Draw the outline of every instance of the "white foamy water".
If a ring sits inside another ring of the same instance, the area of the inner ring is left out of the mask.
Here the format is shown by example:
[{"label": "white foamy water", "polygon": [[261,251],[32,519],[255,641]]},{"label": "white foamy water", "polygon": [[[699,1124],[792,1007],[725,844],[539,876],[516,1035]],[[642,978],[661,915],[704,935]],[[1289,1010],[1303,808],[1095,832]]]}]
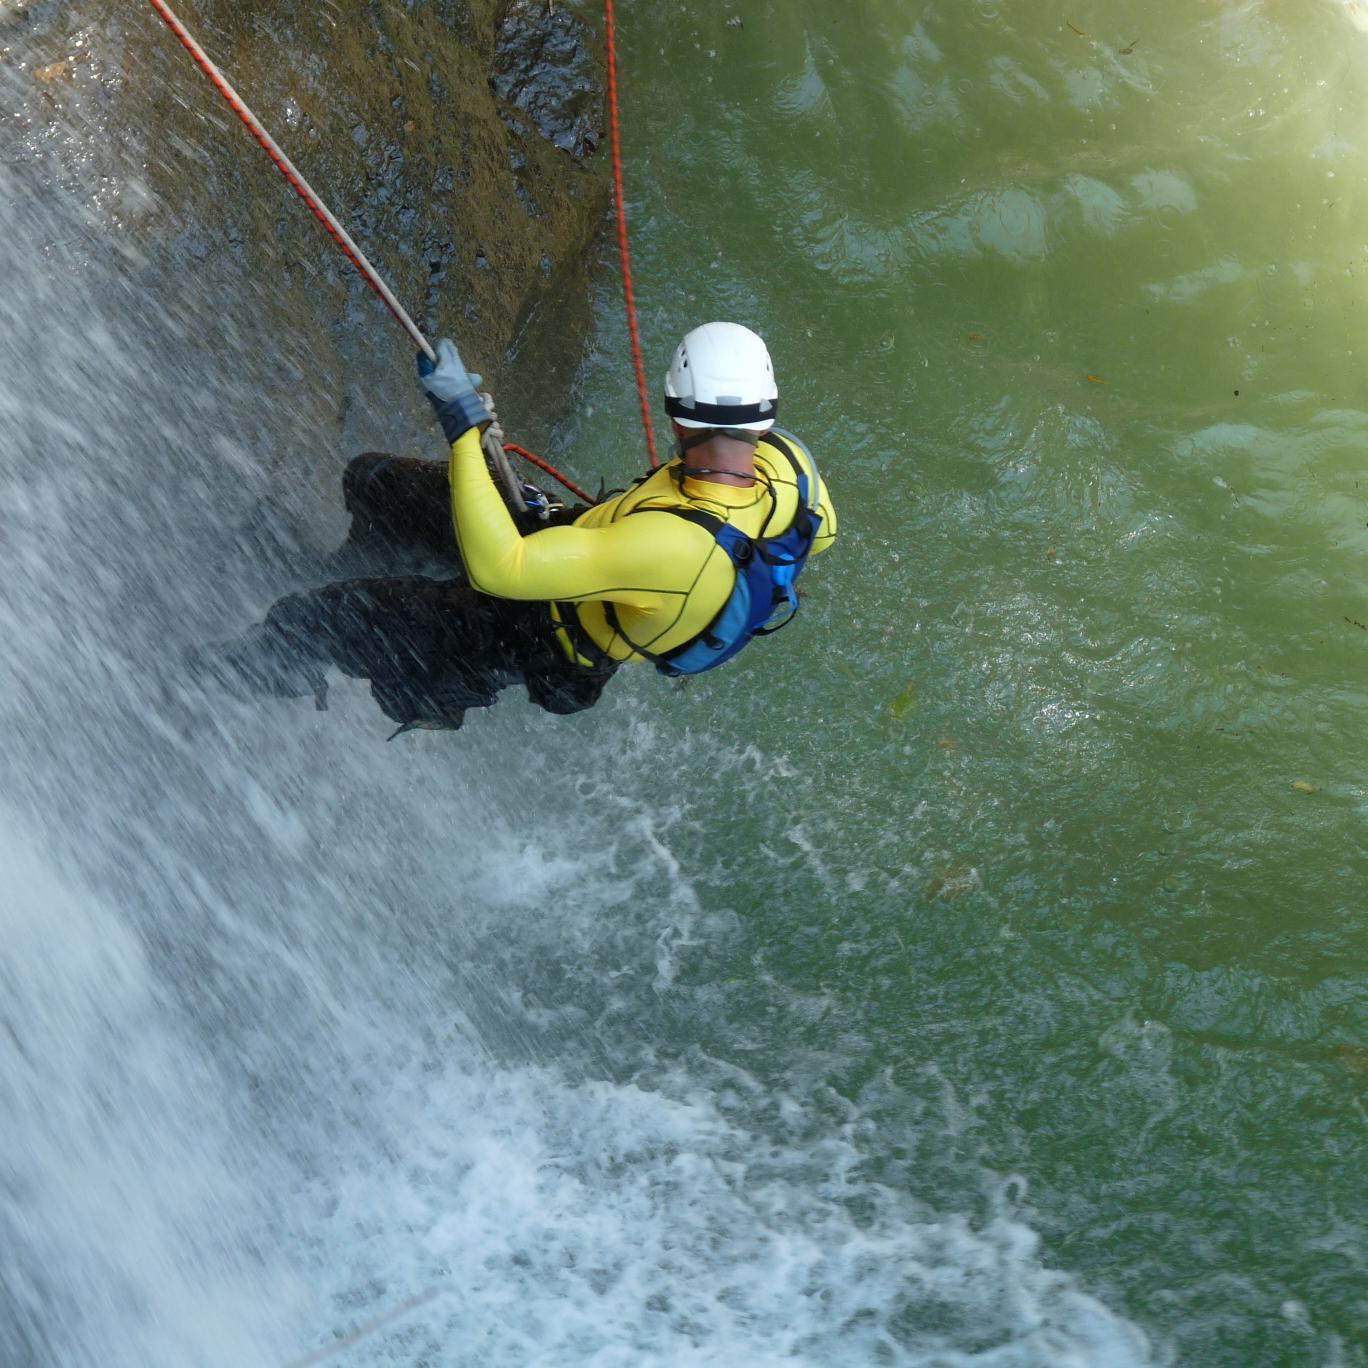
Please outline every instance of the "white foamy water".
[{"label": "white foamy water", "polygon": [[[320,458],[303,380],[299,412],[263,412],[261,385],[283,361],[232,261],[211,258],[167,300],[154,214],[135,243],[106,206],[33,167],[0,170],[0,417],[11,437],[0,456],[0,759],[8,777],[0,846],[0,1353],[5,1364],[167,1368],[320,1362],[469,1365],[817,1364],[1138,1365],[1153,1361],[1143,1335],[1042,1260],[1017,1184],[986,1173],[974,1200],[949,1192],[933,1208],[870,1175],[881,1137],[857,1108],[772,1084],[687,1042],[694,1002],[672,985],[695,937],[726,937],[730,908],[712,906],[681,838],[701,812],[619,772],[596,740],[626,735],[644,775],[669,762],[675,740],[629,683],[594,716],[559,725],[511,698],[460,736],[389,746],[361,687],[339,686],[335,706],[233,704],[186,687],[175,666],[182,647],[240,626],[291,580],[289,537],[259,532],[265,502],[322,546],[336,533],[297,464]],[[730,757],[757,795],[775,757]],[[772,1073],[805,1076],[801,1042],[773,1042],[793,1057]],[[96,125],[60,133],[76,164]],[[328,377],[343,392],[374,384],[361,370]],[[803,835],[803,858],[822,870],[821,836]]]},{"label": "white foamy water", "polygon": [[[499,1067],[455,1007],[419,972],[356,982],[327,1042],[275,1039],[271,1021],[257,1023],[269,1051],[294,1058],[306,1076],[277,1082],[265,1116],[224,1088],[216,1052],[175,1004],[124,915],[55,870],[7,819],[0,985],[4,987],[5,1253],[6,1362],[205,1365],[327,1361],[334,1341],[353,1363],[558,1364],[878,1363],[1115,1364],[1148,1362],[1142,1339],[1066,1279],[1041,1267],[1032,1233],[1003,1210],[978,1228],[862,1181],[859,1120],[813,1144],[748,1132],[721,1116],[699,1078],[670,1070],[642,1085],[569,1078],[557,1065]],[[932,1306],[993,1348],[963,1350],[954,1335],[925,1334],[919,1349],[901,1347],[889,1324]],[[307,1017],[336,1008],[322,962],[317,983],[301,979]],[[249,978],[229,987],[246,1016],[262,994]],[[710,1083],[743,1093],[753,1085],[738,1071],[717,1069]],[[779,1098],[781,1114],[804,1133],[801,1099]],[[873,1217],[853,1220],[850,1203],[867,1200]]]}]

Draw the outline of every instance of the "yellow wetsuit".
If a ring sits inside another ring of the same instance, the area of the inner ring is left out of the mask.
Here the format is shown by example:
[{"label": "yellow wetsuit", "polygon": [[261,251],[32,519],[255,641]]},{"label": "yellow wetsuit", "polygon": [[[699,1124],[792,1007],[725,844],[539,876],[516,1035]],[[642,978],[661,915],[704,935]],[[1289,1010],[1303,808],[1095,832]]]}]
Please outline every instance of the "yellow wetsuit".
[{"label": "yellow wetsuit", "polygon": [[[487,468],[476,428],[453,443],[449,468],[453,522],[471,586],[486,594],[517,600],[547,600],[555,623],[573,612],[584,635],[613,660],[643,659],[634,646],[660,655],[694,640],[710,625],[733,591],[736,572],[730,557],[707,530],[665,510],[680,507],[695,507],[735,526],[750,537],[777,536],[786,531],[798,510],[797,476],[787,457],[763,438],[755,453],[756,482],[751,488],[679,475],[677,460],[657,470],[632,489],[587,511],[574,523],[521,536]],[[818,506],[823,519],[812,553],[824,551],[836,537],[836,516],[825,487],[818,483]],[[564,626],[555,630],[570,657],[582,659]],[[807,463],[810,482],[816,471],[799,443],[791,441],[796,456]],[[621,631],[615,631],[607,619],[605,605],[612,603]]]}]

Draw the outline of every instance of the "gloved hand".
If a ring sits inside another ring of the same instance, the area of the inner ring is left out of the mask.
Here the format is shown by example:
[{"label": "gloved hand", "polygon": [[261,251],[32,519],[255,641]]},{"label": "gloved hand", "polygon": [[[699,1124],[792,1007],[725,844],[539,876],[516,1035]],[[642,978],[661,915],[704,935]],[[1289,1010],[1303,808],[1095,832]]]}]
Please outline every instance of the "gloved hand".
[{"label": "gloved hand", "polygon": [[418,369],[420,381],[432,404],[448,441],[453,443],[470,429],[488,423],[492,417],[475,390],[482,381],[480,375],[468,373],[455,345],[450,339],[443,339],[436,344],[437,362],[432,362],[423,352],[418,355]]}]

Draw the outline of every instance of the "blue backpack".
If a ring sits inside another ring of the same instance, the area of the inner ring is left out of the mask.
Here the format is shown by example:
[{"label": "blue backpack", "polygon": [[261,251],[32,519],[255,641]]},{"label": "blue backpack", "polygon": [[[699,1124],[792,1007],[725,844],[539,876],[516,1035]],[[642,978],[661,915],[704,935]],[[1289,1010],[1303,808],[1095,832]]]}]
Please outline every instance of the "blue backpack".
[{"label": "blue backpack", "polygon": [[[809,556],[823,521],[817,507],[816,466],[812,461],[813,477],[785,438],[772,429],[763,439],[787,457],[797,476],[799,508],[789,528],[779,536],[753,539],[716,516],[691,507],[637,508],[631,512],[668,511],[707,530],[732,560],[736,573],[735,587],[719,613],[698,637],[664,654],[655,654],[632,643],[633,649],[654,663],[660,673],[673,677],[698,674],[722,664],[740,652],[753,638],[774,633],[791,621],[800,606],[795,583]],[[612,604],[606,605],[609,624],[624,637]]]}]

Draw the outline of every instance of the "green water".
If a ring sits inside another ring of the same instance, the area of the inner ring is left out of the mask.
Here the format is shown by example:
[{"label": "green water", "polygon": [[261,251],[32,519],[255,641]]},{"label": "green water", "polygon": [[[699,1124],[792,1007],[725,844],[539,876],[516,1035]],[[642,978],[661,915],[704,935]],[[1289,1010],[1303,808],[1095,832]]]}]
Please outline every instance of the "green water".
[{"label": "green water", "polygon": [[[681,331],[714,316],[758,326],[776,355],[785,421],[814,447],[841,513],[840,542],[805,575],[805,608],[788,632],[684,687],[625,670],[592,712],[553,720],[509,693],[455,736],[415,733],[392,744],[363,684],[335,678],[328,713],[306,700],[235,701],[186,687],[182,651],[232,635],[311,574],[344,527],[336,481],[356,449],[442,453],[401,337],[286,194],[149,14],[43,2],[0,23],[4,84],[40,111],[0,160],[0,408],[19,437],[4,465],[0,887],[0,1359],[21,1363],[281,1365],[328,1351],[358,1364],[1084,1368],[1368,1365],[1368,984],[1363,716],[1368,700],[1368,393],[1359,338],[1368,274],[1368,32],[1353,0],[1081,4],[976,0],[641,0],[618,6],[637,284],[653,388]],[[290,79],[307,74],[321,150],[355,137],[348,100],[392,108],[389,57],[354,34],[319,75],[313,11],[268,3],[227,15],[252,101],[397,281],[451,196],[411,178],[412,236],[364,231],[387,186],[348,180],[289,117]],[[591,485],[636,474],[644,459],[609,248],[571,418],[560,384],[513,359],[495,385],[512,436],[556,428],[546,453]],[[423,301],[464,344],[484,345],[454,285]],[[270,309],[284,262],[309,285],[305,304]],[[183,212],[155,212],[161,180],[202,189]],[[148,137],[138,112],[164,88],[170,137]],[[52,70],[77,22],[71,107]],[[240,203],[282,225],[264,241],[241,228]],[[479,246],[442,221],[462,270]]]},{"label": "green water", "polygon": [[[658,765],[658,795],[684,794],[671,848],[705,907],[736,917],[726,948],[694,947],[678,982],[693,994],[677,1049],[728,1059],[834,1115],[860,1116],[864,1175],[946,1210],[981,1206],[987,1175],[1016,1175],[1013,1210],[1043,1236],[1042,1258],[1147,1331],[1156,1355],[1189,1365],[1367,1363],[1368,1003],[1363,714],[1368,706],[1368,386],[1367,41],[1344,4],[758,0],[718,7],[641,2],[622,18],[630,194],[643,329],[654,371],[683,327],[711,316],[751,322],[771,340],[787,423],[815,447],[842,514],[840,545],[812,570],[800,623],[727,673],[671,693],[641,676],[624,687],[669,714],[677,745]],[[627,470],[638,458],[622,327],[608,293],[572,468]]]}]

